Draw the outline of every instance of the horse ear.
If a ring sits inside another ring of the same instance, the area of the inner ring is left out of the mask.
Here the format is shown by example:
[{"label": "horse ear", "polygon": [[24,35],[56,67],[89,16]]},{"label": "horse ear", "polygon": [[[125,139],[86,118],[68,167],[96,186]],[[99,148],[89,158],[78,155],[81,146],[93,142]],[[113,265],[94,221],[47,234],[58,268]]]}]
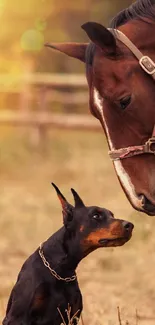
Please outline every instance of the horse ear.
[{"label": "horse ear", "polygon": [[105,50],[110,53],[113,54],[117,53],[116,52],[116,40],[112,33],[106,28],[102,25],[98,23],[94,22],[87,22],[81,26],[85,31],[92,42],[97,45],[97,46],[103,50]]},{"label": "horse ear", "polygon": [[65,227],[67,227],[68,224],[71,220],[72,222],[73,216],[73,211],[74,207],[70,204],[68,203],[66,199],[60,191],[58,187],[53,183],[51,183],[55,189],[62,206],[63,222]]},{"label": "horse ear", "polygon": [[85,206],[82,200],[76,191],[72,188],[71,189],[74,199],[75,204],[75,208],[85,207],[83,206]]},{"label": "horse ear", "polygon": [[69,56],[80,60],[83,62],[85,62],[85,57],[86,49],[88,45],[88,43],[46,43],[45,46],[48,47],[53,48],[51,49],[57,50],[63,53],[64,53]]}]

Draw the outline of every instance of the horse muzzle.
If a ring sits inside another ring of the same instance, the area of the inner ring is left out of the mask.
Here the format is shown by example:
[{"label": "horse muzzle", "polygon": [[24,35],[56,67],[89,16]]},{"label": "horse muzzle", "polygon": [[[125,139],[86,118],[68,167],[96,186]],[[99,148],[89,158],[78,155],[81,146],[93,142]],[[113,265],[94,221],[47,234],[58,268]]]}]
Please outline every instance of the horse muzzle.
[{"label": "horse muzzle", "polygon": [[143,212],[144,212],[150,216],[155,216],[155,202],[151,202],[151,200],[147,198],[144,194],[141,194],[140,196],[141,204]]}]

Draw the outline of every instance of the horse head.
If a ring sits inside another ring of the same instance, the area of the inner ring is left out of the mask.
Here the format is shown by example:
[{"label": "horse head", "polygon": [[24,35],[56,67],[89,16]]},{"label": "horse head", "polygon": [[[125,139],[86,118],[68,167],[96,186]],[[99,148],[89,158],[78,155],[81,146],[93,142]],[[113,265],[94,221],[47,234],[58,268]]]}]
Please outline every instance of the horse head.
[{"label": "horse head", "polygon": [[[99,24],[94,22],[85,23],[82,27],[89,37],[90,43],[46,44],[49,46],[70,56],[80,60],[86,64],[86,71],[89,89],[89,98],[90,109],[92,113],[101,123],[107,138],[110,151],[114,152],[122,148],[135,147],[144,145],[152,135],[155,123],[155,81],[142,68],[134,54],[124,43],[120,41],[116,34],[115,29],[119,30],[131,40],[138,50],[155,61],[155,40],[154,36],[155,20],[155,0],[139,0],[124,11],[118,14],[111,23],[110,30]],[[122,187],[133,207],[138,210],[146,213],[149,215],[155,215],[155,159],[154,155],[148,152],[138,155],[132,155],[123,159],[119,157],[113,161],[116,172]]]}]

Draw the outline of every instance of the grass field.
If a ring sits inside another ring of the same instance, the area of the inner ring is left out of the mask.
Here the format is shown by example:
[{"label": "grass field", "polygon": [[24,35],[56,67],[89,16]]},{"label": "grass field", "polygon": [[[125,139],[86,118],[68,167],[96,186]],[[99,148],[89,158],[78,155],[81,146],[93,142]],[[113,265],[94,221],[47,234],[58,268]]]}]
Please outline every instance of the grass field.
[{"label": "grass field", "polygon": [[61,208],[55,193],[50,184],[52,180],[58,185],[66,197],[72,202],[71,187],[75,188],[80,194],[84,201],[88,205],[94,204],[111,209],[117,217],[132,221],[135,225],[133,236],[130,242],[122,247],[114,248],[104,248],[94,252],[81,262],[78,268],[78,277],[83,295],[84,305],[83,319],[86,325],[118,325],[117,306],[121,307],[122,325],[126,324],[126,320],[132,325],[136,325],[135,313],[137,308],[139,317],[138,324],[147,325],[155,324],[155,283],[154,279],[155,267],[155,238],[154,234],[155,224],[155,219],[135,212],[127,201],[115,175],[112,164],[107,156],[107,147],[102,133],[80,132],[55,130],[49,134],[45,148],[39,149],[31,148],[24,134],[10,130],[9,135],[3,131],[0,140],[1,151],[0,156],[0,224],[0,322],[3,318],[8,297],[22,264],[29,254],[43,241],[62,225]]}]

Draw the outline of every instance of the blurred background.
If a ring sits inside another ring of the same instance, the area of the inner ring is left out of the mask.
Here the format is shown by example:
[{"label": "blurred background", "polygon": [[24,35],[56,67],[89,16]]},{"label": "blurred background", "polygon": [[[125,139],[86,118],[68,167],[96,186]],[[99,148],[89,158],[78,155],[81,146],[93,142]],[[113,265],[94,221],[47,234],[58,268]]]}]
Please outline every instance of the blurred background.
[{"label": "blurred background", "polygon": [[127,324],[155,324],[155,290],[154,275],[155,253],[154,219],[138,213],[132,209],[120,187],[107,152],[107,146],[104,134],[99,124],[89,113],[87,87],[85,77],[85,68],[83,64],[73,59],[44,47],[44,42],[67,42],[71,41],[82,42],[88,41],[86,36],[80,27],[86,21],[93,20],[102,23],[107,26],[114,15],[119,11],[133,2],[128,0],[80,0],[76,1],[66,0],[29,0],[25,1],[13,0],[0,0],[0,18],[1,22],[0,43],[0,185],[0,322],[4,317],[6,305],[10,291],[16,280],[17,275],[25,259],[38,247],[39,243],[45,240],[62,225],[61,207],[54,191],[50,184],[52,180],[56,183],[70,202],[73,202],[70,190],[71,186],[77,190],[87,205],[93,204],[110,209],[114,212],[116,217],[124,218],[136,224],[132,240],[123,247],[102,249],[95,252],[82,261],[78,268],[78,276],[84,300],[84,309],[83,316],[85,325],[118,325],[117,306],[121,307],[122,325]]}]

